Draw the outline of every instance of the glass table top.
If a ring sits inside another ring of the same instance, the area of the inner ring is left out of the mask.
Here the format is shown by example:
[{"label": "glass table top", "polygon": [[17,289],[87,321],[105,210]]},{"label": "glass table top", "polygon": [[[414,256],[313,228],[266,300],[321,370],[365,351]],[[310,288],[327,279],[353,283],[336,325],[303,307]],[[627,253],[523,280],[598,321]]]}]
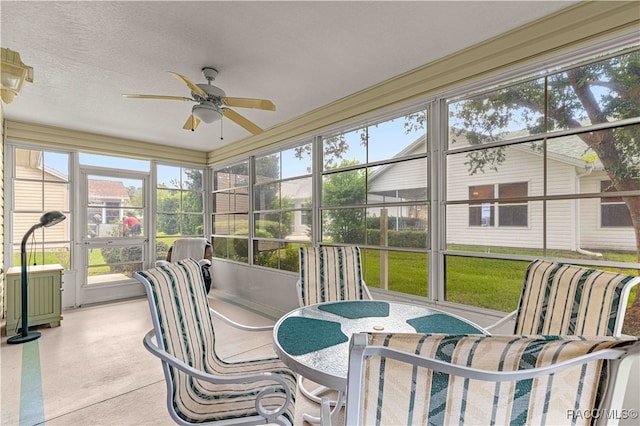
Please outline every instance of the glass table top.
[{"label": "glass table top", "polygon": [[476,334],[488,334],[482,328],[463,318],[437,310],[423,306],[397,302],[377,301],[344,301],[319,304],[299,308],[282,317],[274,328],[274,347],[279,357],[292,369],[302,375],[316,382],[334,389],[346,389],[346,382],[348,366],[349,340],[353,333],[364,332]]}]

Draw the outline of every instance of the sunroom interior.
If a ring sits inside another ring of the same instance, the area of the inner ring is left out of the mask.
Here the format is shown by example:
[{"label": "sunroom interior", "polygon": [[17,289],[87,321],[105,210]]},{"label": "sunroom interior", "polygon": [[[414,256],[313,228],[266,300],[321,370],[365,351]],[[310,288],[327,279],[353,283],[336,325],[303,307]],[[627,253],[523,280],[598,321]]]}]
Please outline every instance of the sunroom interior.
[{"label": "sunroom interior", "polygon": [[[115,114],[114,123],[100,122],[101,109],[92,112],[98,131],[91,130],[91,123],[51,112],[52,122],[40,117],[50,89],[29,97],[49,61],[36,62],[48,44],[29,45],[19,41],[28,25],[7,22],[30,11],[18,2],[2,2],[2,47],[19,51],[23,62],[34,67],[35,77],[12,102],[2,104],[2,303],[2,424],[113,424],[172,423],[165,411],[159,363],[142,349],[142,336],[150,326],[143,288],[131,274],[154,266],[178,237],[206,237],[213,246],[211,303],[242,322],[269,323],[297,307],[298,247],[356,245],[362,250],[364,278],[374,298],[437,307],[486,327],[517,307],[526,267],[540,258],[639,275],[640,219],[640,97],[640,5],[636,2],[500,2],[515,16],[519,6],[533,12],[540,3],[540,16],[426,61],[392,68],[401,71],[318,104],[294,104],[305,92],[281,94],[284,112],[254,135],[227,119],[186,131],[177,123],[157,123],[175,117],[176,111],[154,107],[156,100],[117,100],[134,103],[141,115]],[[29,266],[60,265],[60,327],[42,327],[38,354],[6,341],[18,328],[9,318],[8,286],[18,284],[23,236],[43,213],[59,209],[67,220],[34,232],[27,245]],[[251,342],[225,329],[230,356],[271,351],[270,334]],[[137,75],[141,86],[120,88],[117,97],[128,91],[161,91],[165,88],[143,83],[148,73],[163,74],[165,69],[145,69],[143,59],[125,72]],[[42,374],[39,396],[16,392],[35,356]],[[640,308],[634,288],[629,299],[623,334],[640,337]],[[301,18],[322,5],[287,2],[276,5]],[[68,50],[69,69],[57,70],[50,84],[70,85],[61,79],[83,61]],[[639,380],[630,380],[624,406],[638,410]],[[128,378],[110,371],[120,352],[129,353]],[[96,384],[73,364],[85,362],[103,379]],[[276,97],[287,88],[262,89],[252,81],[258,97]],[[392,4],[384,2],[375,15],[370,8],[379,1],[362,4],[368,18],[387,12]],[[245,116],[261,124],[269,112],[248,111]],[[73,6],[59,4],[51,12],[74,16]],[[419,2],[424,9],[444,10],[446,2]],[[103,344],[112,359],[103,361],[93,346]],[[75,391],[55,390],[66,375]],[[124,222],[129,216],[140,222],[140,233]],[[180,71],[192,77],[205,62]],[[226,6],[248,13],[256,4]],[[319,84],[303,81],[310,92],[324,90]],[[141,397],[149,407],[138,411],[134,397]],[[343,11],[335,9],[321,16],[358,11],[355,6]],[[302,58],[279,58],[293,68]],[[511,333],[513,326],[507,322],[499,332]],[[93,395],[79,395],[77,388],[88,388]],[[46,30],[63,38],[61,27]],[[95,334],[87,333],[85,324],[93,324]],[[161,19],[159,8],[148,19]],[[108,66],[107,79],[118,76]],[[181,10],[180,2],[164,2]],[[105,2],[106,11],[119,2]],[[260,71],[246,78],[260,79]]]}]

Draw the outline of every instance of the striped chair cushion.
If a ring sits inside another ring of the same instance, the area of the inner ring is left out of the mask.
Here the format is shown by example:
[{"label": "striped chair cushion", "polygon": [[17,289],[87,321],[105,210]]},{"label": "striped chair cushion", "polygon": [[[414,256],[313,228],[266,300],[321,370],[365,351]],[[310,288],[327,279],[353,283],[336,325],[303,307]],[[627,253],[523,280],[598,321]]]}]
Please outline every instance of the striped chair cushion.
[{"label": "striped chair cushion", "polygon": [[[223,376],[256,374],[268,371],[286,378],[295,395],[296,377],[277,357],[248,361],[226,362],[218,357],[215,350],[215,336],[213,323],[210,314],[199,263],[193,259],[187,259],[139,273],[151,283],[153,299],[159,320],[160,329],[155,331],[166,351],[194,368],[209,373]],[[170,373],[173,384],[173,406],[178,416],[188,422],[197,423],[257,415],[255,404],[256,395],[264,386],[276,386],[273,381],[258,382],[243,384],[214,384],[191,377],[170,366]],[[281,405],[285,397],[278,395],[266,400],[265,406],[273,408]],[[293,422],[292,406],[286,416]]]},{"label": "striped chair cushion", "polygon": [[630,288],[638,282],[638,277],[559,263],[538,260],[531,263],[527,270],[516,321],[515,334],[548,334],[601,336],[608,335],[620,335],[626,301]]},{"label": "striped chair cushion", "polygon": [[300,289],[303,306],[329,301],[354,300],[361,300],[366,298],[363,286],[360,252],[359,247],[301,247],[300,252]]},{"label": "striped chair cushion", "polygon": [[[371,356],[364,361],[364,402],[362,407],[363,425],[424,425],[463,424],[476,425],[573,424],[570,413],[598,407],[605,389],[609,365],[608,361],[594,361],[555,373],[528,380],[499,382],[483,381],[450,375],[380,356]],[[372,333],[371,345],[387,346],[392,348],[470,367],[494,371],[514,371],[547,365],[602,349],[631,344],[630,341],[621,341],[606,337],[598,340],[586,340],[576,337],[513,336],[396,334]],[[574,424],[589,423],[590,419],[578,418]]]}]

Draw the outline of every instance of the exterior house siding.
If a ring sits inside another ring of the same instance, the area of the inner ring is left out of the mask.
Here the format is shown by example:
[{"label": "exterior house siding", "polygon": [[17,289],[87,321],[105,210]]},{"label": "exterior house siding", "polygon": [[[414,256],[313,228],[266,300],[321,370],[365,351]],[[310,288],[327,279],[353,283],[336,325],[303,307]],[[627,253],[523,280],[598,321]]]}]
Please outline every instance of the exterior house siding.
[{"label": "exterior house siding", "polygon": [[[636,250],[636,244],[632,227],[602,227],[600,198],[576,200],[547,200],[546,205],[546,236],[548,249],[575,251],[581,249],[592,251],[603,250]],[[524,149],[506,147],[506,161],[498,167],[498,172],[489,170],[469,177],[465,154],[448,156],[448,200],[468,199],[468,186],[527,181],[529,185],[529,196],[543,196],[543,167],[541,155]],[[447,231],[449,244],[472,245],[483,245],[484,241],[491,241],[492,246],[527,248],[541,248],[543,241],[543,201],[530,201],[528,205],[528,226],[524,228],[513,227],[505,228],[496,227],[486,228],[469,226],[468,205],[451,205],[447,207],[448,214]],[[605,171],[598,171],[588,174],[585,168],[557,159],[551,154],[548,159],[547,178],[547,195],[559,195],[572,196],[579,193],[600,193],[600,182],[609,179]]]},{"label": "exterior house siding", "polygon": [[[26,180],[18,180],[14,181],[16,198],[14,207],[16,212],[25,211],[46,211],[63,208],[68,211],[69,189],[66,181],[45,171],[44,176],[44,184],[41,180],[43,176],[42,169],[16,165],[16,176]],[[39,221],[41,213],[28,214],[24,213],[14,214],[13,231],[14,250],[19,250],[19,245],[23,235],[27,232],[30,227]],[[64,241],[68,240],[70,221],[63,221],[58,225],[45,230],[48,241]],[[37,238],[39,232],[44,232],[39,230],[35,234]]]},{"label": "exterior house siding", "polygon": [[[599,198],[585,199],[580,201],[581,206],[580,217],[580,240],[581,248],[593,251],[601,249],[624,250],[635,250],[636,245],[633,227],[601,227],[601,204]],[[602,171],[596,171],[582,178],[580,190],[581,193],[591,193],[600,192],[600,181],[610,180],[606,173]]]}]

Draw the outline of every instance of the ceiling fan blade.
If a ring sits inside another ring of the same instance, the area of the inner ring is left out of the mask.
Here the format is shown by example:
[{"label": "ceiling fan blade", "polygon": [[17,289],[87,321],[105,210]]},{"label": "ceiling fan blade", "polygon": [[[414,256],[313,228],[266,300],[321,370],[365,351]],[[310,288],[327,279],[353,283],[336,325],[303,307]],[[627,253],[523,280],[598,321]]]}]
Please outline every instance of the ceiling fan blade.
[{"label": "ceiling fan blade", "polygon": [[264,131],[261,128],[233,110],[226,108],[224,108],[223,112],[225,117],[230,119],[253,134],[256,135],[260,134]]},{"label": "ceiling fan blade", "polygon": [[194,131],[198,126],[200,124],[201,120],[197,118],[192,114],[188,117],[188,118],[183,127],[183,129],[188,130]]},{"label": "ceiling fan blade", "polygon": [[132,98],[155,99],[172,100],[189,101],[195,101],[194,99],[186,97],[173,96],[157,95],[153,95],[131,94],[123,94],[122,96],[126,98]]},{"label": "ceiling fan blade", "polygon": [[196,93],[205,98],[209,97],[208,96],[207,92],[206,92],[195,84],[192,81],[185,77],[177,73],[169,71],[169,73],[179,80],[186,84],[192,91]]},{"label": "ceiling fan blade", "polygon": [[222,99],[224,104],[233,107],[252,108],[272,111],[276,110],[275,104],[268,100],[247,98],[227,97]]}]

